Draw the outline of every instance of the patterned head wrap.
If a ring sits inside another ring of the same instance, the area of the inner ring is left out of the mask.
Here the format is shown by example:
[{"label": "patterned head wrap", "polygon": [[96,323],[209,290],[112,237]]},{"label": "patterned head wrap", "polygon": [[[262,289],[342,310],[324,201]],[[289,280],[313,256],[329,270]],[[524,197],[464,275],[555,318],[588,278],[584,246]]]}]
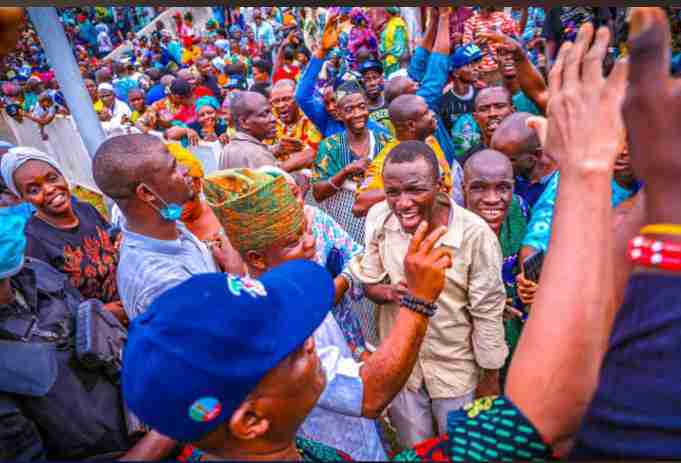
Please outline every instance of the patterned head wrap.
[{"label": "patterned head wrap", "polygon": [[242,255],[249,250],[261,250],[273,244],[296,237],[300,233],[304,220],[303,209],[297,201],[284,177],[248,169],[232,169],[215,172],[204,180],[204,192],[207,203],[215,213],[231,243]]},{"label": "patterned head wrap", "polygon": [[347,96],[358,93],[364,95],[365,93],[361,85],[355,80],[349,80],[340,84],[335,91],[335,99],[337,104],[340,104],[341,100]]},{"label": "patterned head wrap", "polygon": [[177,161],[177,162],[188,170],[188,174],[193,178],[204,178],[204,172],[201,161],[190,151],[176,143],[171,143],[166,145],[169,152]]},{"label": "patterned head wrap", "polygon": [[211,96],[201,96],[195,103],[195,110],[197,113],[205,106],[211,106],[213,109],[218,110],[220,106],[218,101],[215,97]]},{"label": "patterned head wrap", "polygon": [[400,8],[398,7],[386,7],[385,9],[386,13],[394,15],[399,15],[400,13]]}]

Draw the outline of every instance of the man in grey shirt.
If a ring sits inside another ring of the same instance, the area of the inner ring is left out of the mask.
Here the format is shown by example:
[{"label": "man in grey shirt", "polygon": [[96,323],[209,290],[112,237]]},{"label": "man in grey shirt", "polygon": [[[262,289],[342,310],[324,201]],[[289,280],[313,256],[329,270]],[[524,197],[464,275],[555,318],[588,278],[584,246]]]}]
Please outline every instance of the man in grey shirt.
[{"label": "man in grey shirt", "polygon": [[270,102],[261,93],[242,91],[232,97],[231,111],[237,130],[223,150],[220,156],[219,163],[219,169],[242,168],[256,169],[265,166],[276,166],[287,172],[292,172],[305,167],[309,161],[298,145],[290,141],[269,146],[263,141],[275,139],[277,134],[275,119]]},{"label": "man in grey shirt", "polygon": [[211,252],[179,221],[183,204],[191,200],[193,196],[186,170],[170,154],[161,140],[151,135],[137,134],[110,138],[101,145],[96,154],[93,164],[93,172],[96,183],[102,192],[115,201],[126,219],[122,222],[123,242],[121,247],[117,275],[119,291],[124,308],[130,320],[143,313],[157,296],[187,279],[192,275],[219,271]]}]

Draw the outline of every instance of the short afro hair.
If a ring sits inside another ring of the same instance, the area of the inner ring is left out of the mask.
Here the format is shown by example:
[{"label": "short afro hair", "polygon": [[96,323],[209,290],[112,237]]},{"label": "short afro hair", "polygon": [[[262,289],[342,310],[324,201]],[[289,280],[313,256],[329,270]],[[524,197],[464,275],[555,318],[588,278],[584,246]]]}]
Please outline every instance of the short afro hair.
[{"label": "short afro hair", "polygon": [[422,158],[431,167],[431,171],[433,175],[433,180],[437,183],[440,178],[440,169],[436,154],[426,143],[416,140],[409,140],[401,142],[390,151],[385,160],[383,172],[385,172],[385,166],[391,164],[412,162]]}]

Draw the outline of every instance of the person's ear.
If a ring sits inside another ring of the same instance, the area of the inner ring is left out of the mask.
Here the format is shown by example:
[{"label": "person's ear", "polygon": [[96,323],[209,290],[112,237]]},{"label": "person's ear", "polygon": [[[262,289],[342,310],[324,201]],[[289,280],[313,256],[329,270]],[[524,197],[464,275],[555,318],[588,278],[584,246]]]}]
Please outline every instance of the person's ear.
[{"label": "person's ear", "polygon": [[197,194],[201,193],[202,189],[203,180],[197,177],[192,179],[192,187],[193,191]]},{"label": "person's ear", "polygon": [[151,203],[155,199],[155,195],[143,184],[139,184],[135,190],[135,196],[139,199],[147,203]]},{"label": "person's ear", "polygon": [[232,415],[229,422],[229,430],[234,437],[240,440],[252,440],[264,435],[269,430],[270,422],[268,418],[261,416],[256,405],[256,401],[252,400],[245,400]]},{"label": "person's ear", "polygon": [[407,128],[410,133],[415,133],[416,129],[416,121],[414,120],[408,120],[406,123]]},{"label": "person's ear", "polygon": [[245,261],[248,266],[257,270],[263,272],[267,269],[267,262],[265,256],[260,252],[251,250],[246,252],[245,257]]}]

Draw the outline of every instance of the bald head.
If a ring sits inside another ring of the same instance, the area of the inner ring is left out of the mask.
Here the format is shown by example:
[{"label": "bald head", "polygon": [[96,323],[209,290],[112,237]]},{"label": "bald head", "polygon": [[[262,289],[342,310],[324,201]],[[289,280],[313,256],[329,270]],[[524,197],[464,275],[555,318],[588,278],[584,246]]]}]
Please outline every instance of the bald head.
[{"label": "bald head", "polygon": [[267,99],[261,94],[257,92],[245,91],[238,92],[233,98],[231,105],[231,110],[235,121],[247,118],[253,114],[263,103],[267,104]]},{"label": "bald head", "polygon": [[185,68],[184,69],[180,69],[177,73],[177,77],[184,80],[188,80],[193,78],[193,74],[189,69]]},{"label": "bald head", "polygon": [[507,156],[500,152],[492,149],[486,149],[477,152],[470,157],[464,165],[464,178],[466,182],[474,178],[481,176],[498,176],[506,178],[513,179],[513,169],[510,161]]},{"label": "bald head", "polygon": [[523,112],[511,114],[501,122],[492,137],[490,145],[492,149],[502,152],[509,158],[513,165],[516,175],[528,176],[537,162],[541,147],[539,139],[535,131],[526,125],[526,121],[534,115],[528,113]]},{"label": "bald head", "polygon": [[414,94],[418,88],[417,84],[410,78],[405,76],[397,76],[390,79],[386,85],[384,95],[387,102],[389,104],[400,95],[409,94]]},{"label": "bald head", "polygon": [[535,131],[527,126],[526,121],[534,115],[524,112],[518,112],[510,115],[500,123],[493,136],[491,142],[491,148],[502,152],[511,158],[511,154],[525,152],[533,152],[540,147],[540,141]]},{"label": "bald head", "polygon": [[110,82],[112,79],[112,74],[108,67],[103,67],[95,72],[95,80],[97,84],[103,83],[106,82]]},{"label": "bald head", "polygon": [[402,94],[404,95],[397,96],[390,104],[388,109],[390,118],[393,123],[397,125],[406,123],[408,121],[415,119],[419,114],[421,107],[424,102],[423,98],[414,94]]},{"label": "bald head", "polygon": [[283,79],[279,80],[272,86],[271,91],[273,93],[276,91],[288,91],[290,90],[295,91],[296,85],[295,81],[288,79]]},{"label": "bald head", "polygon": [[153,176],[159,165],[169,154],[163,142],[158,137],[147,134],[134,134],[113,137],[108,139],[98,148],[93,163],[93,175],[98,188],[107,196],[115,200],[124,200],[132,197],[140,183],[148,183],[153,185]]}]

